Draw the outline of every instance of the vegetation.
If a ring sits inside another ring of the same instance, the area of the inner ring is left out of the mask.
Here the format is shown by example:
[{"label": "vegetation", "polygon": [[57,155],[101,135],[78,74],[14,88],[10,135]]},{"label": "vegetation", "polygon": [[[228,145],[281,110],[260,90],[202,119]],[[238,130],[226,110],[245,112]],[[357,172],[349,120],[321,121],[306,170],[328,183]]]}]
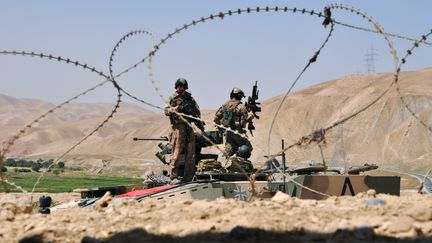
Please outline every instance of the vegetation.
[{"label": "vegetation", "polygon": [[63,173],[66,167],[65,168],[65,163],[61,161],[56,164],[53,164],[54,160],[52,159],[44,161],[45,160],[39,159],[36,161],[20,159],[9,158],[4,161],[4,166],[15,167],[14,171],[17,173],[22,172],[31,172],[30,170],[21,168],[22,167],[28,167],[35,172],[39,172],[41,168],[46,168],[48,172],[51,172],[53,168],[53,173],[57,175],[61,172],[62,173]]},{"label": "vegetation", "polygon": [[17,173],[28,173],[32,171],[30,169],[22,168],[14,168],[14,172]]},{"label": "vegetation", "polygon": [[36,172],[40,172],[39,171],[41,167],[40,164],[36,163],[34,163],[31,167],[32,170]]},{"label": "vegetation", "polygon": [[[54,160],[53,159],[47,160],[45,161],[40,159],[36,161],[20,159],[9,158],[4,161],[4,165],[6,166],[13,167],[31,167],[35,165],[39,165],[41,169],[42,168],[47,168],[54,163]],[[64,162],[60,162],[58,163],[62,163],[62,164],[64,168]]]},{"label": "vegetation", "polygon": [[65,169],[65,170],[72,171],[81,171],[84,169],[80,167],[68,167],[66,168]]},{"label": "vegetation", "polygon": [[59,168],[64,169],[65,167],[65,166],[64,162],[60,161],[61,162],[57,162],[59,163],[57,164]]},{"label": "vegetation", "polygon": [[[143,183],[143,179],[138,179],[119,177],[88,176],[60,176],[46,173],[42,178],[35,190],[37,192],[48,192],[52,193],[65,192],[71,192],[75,189],[82,188],[88,188],[108,186],[114,186],[123,185]],[[7,179],[28,191],[32,190],[33,186],[40,174],[36,173],[21,174],[16,173],[7,175]],[[7,185],[10,191],[18,192],[18,190],[11,186]],[[4,192],[4,187],[0,185],[0,192]]]},{"label": "vegetation", "polygon": [[0,170],[0,171],[4,173],[5,172],[7,172],[7,168],[3,165]]}]

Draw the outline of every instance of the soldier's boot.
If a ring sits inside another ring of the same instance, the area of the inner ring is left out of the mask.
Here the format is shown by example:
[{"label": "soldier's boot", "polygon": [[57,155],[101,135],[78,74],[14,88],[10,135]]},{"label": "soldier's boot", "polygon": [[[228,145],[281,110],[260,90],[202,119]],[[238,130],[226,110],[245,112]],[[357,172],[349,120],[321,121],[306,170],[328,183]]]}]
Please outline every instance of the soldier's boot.
[{"label": "soldier's boot", "polygon": [[180,184],[181,182],[182,174],[180,174],[179,168],[176,167],[172,167],[172,168],[170,176],[171,182],[168,184],[177,185],[175,184]]},{"label": "soldier's boot", "polygon": [[178,174],[177,178],[181,180],[183,177],[184,179],[184,175],[185,167],[186,166],[182,165],[180,166],[179,166],[178,170]]},{"label": "soldier's boot", "polygon": [[172,180],[178,178],[179,174],[178,168],[174,167],[171,168],[170,179]]},{"label": "soldier's boot", "polygon": [[195,174],[195,164],[193,163],[188,163],[184,168],[184,176],[182,182],[191,182]]}]

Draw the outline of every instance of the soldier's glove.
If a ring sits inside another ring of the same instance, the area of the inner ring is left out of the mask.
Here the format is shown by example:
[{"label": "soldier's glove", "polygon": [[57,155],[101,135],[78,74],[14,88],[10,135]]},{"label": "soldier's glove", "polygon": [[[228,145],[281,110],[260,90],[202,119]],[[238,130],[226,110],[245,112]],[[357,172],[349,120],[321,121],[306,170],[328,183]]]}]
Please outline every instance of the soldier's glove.
[{"label": "soldier's glove", "polygon": [[203,133],[205,129],[204,125],[205,127],[205,123],[201,121],[196,121],[195,123],[198,128],[199,128]]},{"label": "soldier's glove", "polygon": [[168,115],[166,116],[174,114],[178,111],[178,106],[174,107],[169,107],[165,108],[165,115]]},{"label": "soldier's glove", "polygon": [[222,127],[218,126],[216,128],[219,133],[222,134],[227,130]]}]

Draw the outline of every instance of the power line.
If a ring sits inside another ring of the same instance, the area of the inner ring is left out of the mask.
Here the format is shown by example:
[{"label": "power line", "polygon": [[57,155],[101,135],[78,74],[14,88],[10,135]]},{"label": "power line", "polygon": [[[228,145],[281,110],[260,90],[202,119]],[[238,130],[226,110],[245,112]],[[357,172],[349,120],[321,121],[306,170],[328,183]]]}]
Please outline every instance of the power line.
[{"label": "power line", "polygon": [[377,49],[375,49],[372,45],[371,48],[368,49],[365,55],[365,58],[367,73],[374,73],[376,72],[375,65],[375,61],[378,59],[374,58],[379,55],[376,53]]}]

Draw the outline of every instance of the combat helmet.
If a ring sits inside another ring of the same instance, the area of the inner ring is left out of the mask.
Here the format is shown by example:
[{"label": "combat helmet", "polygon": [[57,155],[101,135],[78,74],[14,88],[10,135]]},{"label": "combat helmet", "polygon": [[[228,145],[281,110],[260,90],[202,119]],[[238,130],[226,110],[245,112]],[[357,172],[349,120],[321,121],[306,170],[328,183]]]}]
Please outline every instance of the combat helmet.
[{"label": "combat helmet", "polygon": [[237,152],[237,156],[241,157],[245,159],[247,159],[251,156],[251,152],[250,147],[246,145],[243,145],[239,147]]},{"label": "combat helmet", "polygon": [[244,97],[245,97],[245,95],[243,91],[239,88],[235,87],[236,88],[233,88],[230,94],[230,98],[233,99],[231,98],[236,98],[240,100]]},{"label": "combat helmet", "polygon": [[175,83],[175,89],[177,89],[177,87],[182,86],[186,89],[188,89],[188,84],[187,80],[183,78],[179,78]]}]

